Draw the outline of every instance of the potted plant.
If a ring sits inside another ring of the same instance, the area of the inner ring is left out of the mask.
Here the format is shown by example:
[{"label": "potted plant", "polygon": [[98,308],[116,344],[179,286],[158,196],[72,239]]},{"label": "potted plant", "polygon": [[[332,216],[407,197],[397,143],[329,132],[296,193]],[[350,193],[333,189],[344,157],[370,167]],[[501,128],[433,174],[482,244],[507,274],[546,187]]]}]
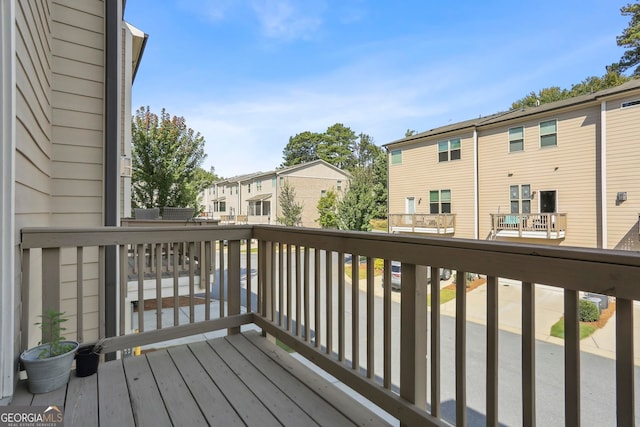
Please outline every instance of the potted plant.
[{"label": "potted plant", "polygon": [[43,393],[55,390],[65,385],[68,381],[76,350],[79,346],[78,342],[66,340],[60,333],[66,329],[61,325],[68,320],[63,313],[54,310],[49,310],[41,316],[43,322],[37,323],[42,331],[42,343],[36,347],[26,350],[20,355],[20,359],[27,372],[29,389],[31,393]]},{"label": "potted plant", "polygon": [[100,340],[94,344],[84,345],[80,346],[76,353],[75,360],[76,358],[76,376],[81,377],[89,376],[97,372],[98,365],[100,360],[100,354],[102,350],[102,346],[103,340]]}]

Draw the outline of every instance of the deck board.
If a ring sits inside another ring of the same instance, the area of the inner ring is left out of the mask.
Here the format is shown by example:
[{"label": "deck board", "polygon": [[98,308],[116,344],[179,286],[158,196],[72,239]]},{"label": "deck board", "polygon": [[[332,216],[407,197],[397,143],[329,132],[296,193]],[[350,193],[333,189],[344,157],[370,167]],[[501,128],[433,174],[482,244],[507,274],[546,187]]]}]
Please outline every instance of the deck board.
[{"label": "deck board", "polygon": [[126,382],[123,364],[116,362],[104,363],[99,365],[98,374],[98,394],[100,397],[98,405],[99,407],[99,425],[105,427],[116,427],[134,425],[134,418],[129,395],[129,391],[127,387]]},{"label": "deck board", "polygon": [[324,400],[319,400],[314,392],[305,384],[297,379],[289,372],[279,365],[243,336],[237,335],[228,338],[228,341],[242,354],[277,387],[293,401],[313,419],[322,426],[330,427],[339,425],[342,426],[355,425],[348,417],[344,415]]},{"label": "deck board", "polygon": [[204,369],[199,363],[189,348],[185,346],[174,347],[169,348],[168,351],[174,362],[178,366],[186,384],[207,421],[211,425],[216,425],[233,427],[234,426],[245,426],[240,417]]},{"label": "deck board", "polygon": [[67,387],[50,393],[31,395],[26,388],[26,382],[19,383],[12,405],[57,405],[65,408],[65,425],[74,426],[94,425],[101,426],[162,426],[166,425],[283,426],[315,425],[326,426],[389,426],[386,422],[272,343],[253,331],[241,334],[153,351],[137,357],[130,357],[100,364],[97,375],[79,379],[73,374]]}]

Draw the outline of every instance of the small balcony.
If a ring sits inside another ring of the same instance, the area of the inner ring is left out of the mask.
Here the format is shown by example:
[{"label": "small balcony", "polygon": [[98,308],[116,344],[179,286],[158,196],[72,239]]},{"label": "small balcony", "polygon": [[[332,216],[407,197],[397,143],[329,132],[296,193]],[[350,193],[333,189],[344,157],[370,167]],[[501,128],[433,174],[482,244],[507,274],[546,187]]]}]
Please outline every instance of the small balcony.
[{"label": "small balcony", "polygon": [[555,240],[564,239],[566,235],[567,221],[567,213],[528,213],[526,214],[491,214],[492,233],[494,237],[517,238],[526,238]]},{"label": "small balcony", "polygon": [[388,214],[389,225],[390,233],[412,233],[422,234],[453,235],[455,232],[455,214]]},{"label": "small balcony", "polygon": [[[41,338],[30,328],[44,310],[57,309],[72,314],[66,336],[85,343],[104,337],[105,360],[94,377],[73,378],[65,389],[45,395],[30,395],[21,382],[12,402],[17,405],[58,405],[64,408],[66,425],[183,425],[196,424],[231,425],[232,421],[251,426],[276,424],[367,425],[435,426],[454,425],[533,425],[553,420],[560,425],[590,424],[627,426],[637,424],[635,388],[637,373],[634,345],[634,305],[640,298],[640,257],[637,253],[507,243],[255,225],[215,226],[39,228],[22,230],[22,347],[33,345]],[[604,295],[616,305],[611,357],[593,362],[593,354],[585,355],[580,342],[579,303],[582,292]],[[555,316],[564,318],[564,338],[551,343],[537,339],[549,291],[559,303]],[[180,296],[177,291],[184,265],[174,261],[168,264],[174,292],[167,294],[163,261],[168,255],[177,260],[181,254],[187,259],[188,294]],[[455,298],[441,307],[440,289],[439,267],[455,271]],[[138,298],[135,304],[127,290],[134,265],[141,272],[148,261],[155,266],[155,278],[137,274]],[[391,283],[391,260],[402,262],[401,291],[395,292],[379,283]],[[467,293],[468,272],[487,280],[482,286]],[[503,330],[502,317],[514,320],[520,331]],[[286,353],[273,344],[274,339],[297,354]],[[478,311],[484,316],[481,325],[470,321]],[[205,286],[196,290],[197,274]],[[602,381],[597,373],[610,374]]]}]

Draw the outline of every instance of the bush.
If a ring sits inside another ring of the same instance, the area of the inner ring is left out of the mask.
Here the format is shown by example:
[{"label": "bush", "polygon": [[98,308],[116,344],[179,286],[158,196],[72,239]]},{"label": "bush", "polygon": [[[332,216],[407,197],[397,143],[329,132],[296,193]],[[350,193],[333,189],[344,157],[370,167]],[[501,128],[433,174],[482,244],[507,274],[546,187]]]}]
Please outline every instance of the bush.
[{"label": "bush", "polygon": [[594,322],[598,320],[600,316],[599,309],[593,302],[583,299],[579,300],[579,320],[582,322]]}]

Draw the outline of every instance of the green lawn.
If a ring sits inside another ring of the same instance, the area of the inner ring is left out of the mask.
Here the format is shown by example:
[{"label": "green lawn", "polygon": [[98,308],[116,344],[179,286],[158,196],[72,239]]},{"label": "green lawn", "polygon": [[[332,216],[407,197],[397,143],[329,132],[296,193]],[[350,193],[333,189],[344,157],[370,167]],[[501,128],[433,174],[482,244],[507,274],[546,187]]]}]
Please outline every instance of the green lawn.
[{"label": "green lawn", "polygon": [[[440,303],[443,304],[456,298],[456,290],[454,289],[448,289],[444,288],[440,290]],[[427,297],[427,303],[430,307],[431,305],[431,295],[430,293]]]},{"label": "green lawn", "polygon": [[[559,338],[564,338],[564,319],[561,319],[553,325],[552,324],[551,331],[551,336]],[[597,329],[597,327],[589,324],[580,323],[580,338],[581,340],[589,336],[594,333]]]}]

